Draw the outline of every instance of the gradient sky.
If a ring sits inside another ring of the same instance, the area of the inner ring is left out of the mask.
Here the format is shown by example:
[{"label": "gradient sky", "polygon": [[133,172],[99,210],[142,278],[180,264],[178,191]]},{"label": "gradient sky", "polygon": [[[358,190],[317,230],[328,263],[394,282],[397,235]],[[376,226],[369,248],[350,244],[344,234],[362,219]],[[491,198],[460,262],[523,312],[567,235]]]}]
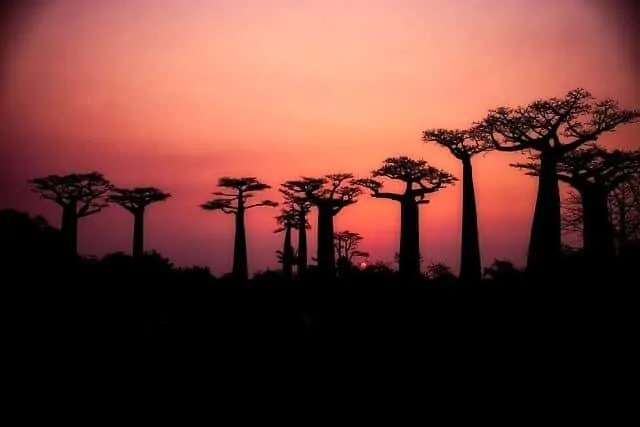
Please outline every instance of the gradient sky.
[{"label": "gradient sky", "polygon": [[[0,208],[11,207],[47,217],[57,227],[61,213],[57,206],[30,192],[26,180],[39,175],[100,170],[118,186],[155,186],[175,194],[172,200],[152,206],[147,213],[146,248],[158,250],[179,265],[207,265],[216,275],[230,271],[233,239],[233,217],[201,210],[198,205],[207,200],[220,176],[256,176],[275,187],[286,179],[347,171],[363,176],[389,156],[404,155],[422,158],[459,176],[461,167],[444,149],[420,143],[421,130],[432,127],[466,127],[493,106],[524,104],[538,97],[559,96],[576,87],[585,87],[599,97],[614,96],[626,106],[639,106],[638,73],[613,22],[588,0],[232,0],[67,0],[53,1],[34,11],[3,59],[0,87]],[[521,265],[524,260],[537,181],[507,166],[514,155],[493,153],[474,159],[483,263],[506,257]],[[399,242],[399,205],[365,196],[336,217],[336,230],[360,231],[372,260],[392,261]],[[441,260],[458,269],[461,185],[441,190],[421,212],[421,245],[426,264]],[[89,255],[131,250],[132,217],[116,205],[80,222],[80,252]],[[273,235],[275,209],[263,208],[251,210],[247,217],[250,270],[277,266],[274,252],[281,247],[281,235]],[[601,140],[606,146],[638,147],[639,128],[631,126]],[[315,229],[310,236],[310,254],[315,252]],[[265,197],[279,197],[274,190]]]}]

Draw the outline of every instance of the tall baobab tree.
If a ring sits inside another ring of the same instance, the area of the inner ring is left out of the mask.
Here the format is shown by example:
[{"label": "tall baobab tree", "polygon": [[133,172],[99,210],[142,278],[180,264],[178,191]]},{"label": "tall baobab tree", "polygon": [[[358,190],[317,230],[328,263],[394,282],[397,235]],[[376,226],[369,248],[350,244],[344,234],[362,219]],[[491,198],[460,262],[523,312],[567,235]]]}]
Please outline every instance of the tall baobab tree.
[{"label": "tall baobab tree", "polygon": [[[387,158],[380,168],[372,172],[372,178],[358,179],[355,183],[369,189],[372,197],[392,200],[400,203],[401,209],[401,223],[399,261],[399,268],[401,276],[408,280],[412,280],[420,276],[420,271],[419,205],[430,203],[426,195],[434,193],[455,182],[457,178],[447,172],[427,164],[425,160],[415,160],[405,156]],[[384,183],[376,178],[386,178],[403,182],[406,186],[402,193],[381,192]]]},{"label": "tall baobab tree", "polygon": [[300,187],[304,187],[303,197],[318,209],[317,252],[318,269],[328,277],[335,277],[335,255],[333,242],[334,228],[333,219],[344,208],[355,203],[361,192],[359,187],[350,183],[354,176],[349,173],[339,173],[335,174],[328,174],[321,178],[303,177],[300,181]]},{"label": "tall baobab tree", "polygon": [[67,252],[72,255],[77,255],[78,225],[79,219],[98,213],[108,205],[107,197],[113,186],[100,172],[91,172],[89,173],[58,175],[50,175],[30,180],[29,183],[34,186],[33,191],[40,194],[42,198],[53,201],[62,208],[62,219],[61,230]]},{"label": "tall baobab tree", "polygon": [[284,232],[284,236],[283,247],[279,254],[283,268],[283,274],[288,279],[292,278],[292,273],[294,261],[294,250],[292,243],[291,231],[297,226],[297,214],[292,207],[287,207],[281,210],[281,214],[276,217],[278,228],[273,232],[280,233]]},{"label": "tall baobab tree", "polygon": [[134,217],[133,241],[132,252],[134,258],[139,259],[144,253],[144,217],[147,207],[151,204],[167,200],[171,195],[154,187],[138,187],[133,189],[115,188],[108,199],[111,202],[119,205],[131,213]]},{"label": "tall baobab tree", "polygon": [[[623,151],[619,150],[609,151],[596,145],[577,149],[563,156],[557,163],[555,174],[557,179],[570,185],[578,191],[581,200],[583,224],[583,245],[585,253],[599,260],[611,260],[615,254],[615,247],[614,234],[611,222],[608,201],[610,194],[632,175],[640,170],[640,151]],[[539,156],[533,156],[529,162],[511,164],[517,168],[526,170],[528,175],[539,176],[542,168]]]},{"label": "tall baobab tree", "polygon": [[477,212],[472,165],[471,159],[475,155],[489,149],[489,145],[485,142],[466,130],[429,129],[423,132],[423,142],[434,142],[448,149],[452,155],[462,162],[462,179],[463,183],[462,196],[462,220],[460,270],[459,277],[465,283],[472,285],[480,284],[482,273]]},{"label": "tall baobab tree", "polygon": [[556,171],[558,162],[568,153],[590,142],[595,142],[602,134],[613,131],[620,125],[636,122],[640,116],[640,111],[621,108],[614,99],[596,99],[585,89],[579,88],[570,91],[562,98],[553,97],[534,101],[528,105],[514,108],[502,107],[490,110],[486,117],[476,125],[475,130],[480,132],[494,150],[509,152],[515,152],[524,150],[538,152],[540,161],[540,168],[537,194],[528,251],[527,269],[530,273],[541,274],[552,272],[561,252],[561,210],[559,186]]},{"label": "tall baobab tree", "polygon": [[248,267],[246,237],[245,222],[245,214],[247,210],[257,207],[265,206],[270,207],[275,207],[279,204],[267,199],[251,204],[248,203],[248,199],[254,197],[256,192],[267,190],[270,186],[261,182],[256,177],[242,177],[238,178],[226,177],[219,178],[218,186],[229,191],[219,191],[211,193],[217,197],[201,205],[201,208],[208,211],[221,211],[226,214],[231,214],[235,216],[235,233],[232,275],[236,280],[243,281],[248,280]]},{"label": "tall baobab tree", "polygon": [[297,272],[299,276],[306,272],[308,263],[307,240],[307,229],[310,229],[307,217],[312,206],[307,195],[310,192],[315,188],[313,183],[309,180],[295,180],[287,181],[281,185],[280,191],[283,195],[286,203],[290,205],[295,211],[297,215],[298,246],[296,260]]}]

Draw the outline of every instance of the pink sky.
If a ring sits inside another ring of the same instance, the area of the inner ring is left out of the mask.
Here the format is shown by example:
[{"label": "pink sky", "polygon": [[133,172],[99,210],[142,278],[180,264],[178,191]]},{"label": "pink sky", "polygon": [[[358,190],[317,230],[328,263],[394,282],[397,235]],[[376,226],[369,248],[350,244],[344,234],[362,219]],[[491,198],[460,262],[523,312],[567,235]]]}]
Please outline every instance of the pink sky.
[{"label": "pink sky", "polygon": [[[459,176],[461,167],[444,149],[420,143],[421,130],[432,127],[466,127],[493,106],[524,104],[538,97],[559,96],[576,87],[585,87],[598,97],[613,96],[629,107],[640,105],[636,71],[620,38],[589,1],[461,0],[291,0],[287,1],[251,0],[60,0],[35,12],[6,57],[0,91],[1,182],[0,208],[11,207],[42,215],[58,226],[60,209],[30,192],[25,180],[40,175],[98,170],[119,186],[156,186],[174,194],[173,199],[148,209],[145,248],[158,250],[179,265],[207,265],[216,275],[230,271],[234,224],[230,216],[202,211],[197,206],[208,199],[220,176],[256,176],[275,187],[286,179],[347,171],[363,176],[389,156],[404,155],[422,158]],[[524,260],[536,187],[536,181],[507,166],[515,156],[495,152],[474,160],[483,260],[487,265],[495,258],[510,258],[520,265]],[[363,197],[336,217],[336,229],[358,231],[366,238],[361,248],[371,253],[371,260],[392,261],[398,245],[399,208],[395,203]],[[461,189],[459,185],[440,191],[421,212],[421,242],[426,264],[438,260],[458,268]],[[80,252],[95,255],[131,249],[132,217],[119,207],[113,207],[80,222]],[[247,216],[250,270],[276,268],[275,251],[281,247],[281,235],[273,235],[275,209],[254,209]],[[640,129],[631,126],[601,140],[607,146],[638,147]],[[310,254],[315,252],[315,229],[310,235]],[[264,197],[279,197],[275,190]]]}]

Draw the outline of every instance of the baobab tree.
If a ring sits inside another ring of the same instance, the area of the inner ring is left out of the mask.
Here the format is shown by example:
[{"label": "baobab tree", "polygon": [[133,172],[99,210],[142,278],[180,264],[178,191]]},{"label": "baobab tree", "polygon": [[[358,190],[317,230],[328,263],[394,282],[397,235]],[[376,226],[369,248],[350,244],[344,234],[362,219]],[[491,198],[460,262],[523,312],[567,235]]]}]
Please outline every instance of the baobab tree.
[{"label": "baobab tree", "polygon": [[[372,197],[392,200],[400,203],[401,209],[401,223],[399,259],[399,268],[401,276],[409,281],[420,277],[419,205],[430,203],[426,196],[436,192],[455,182],[457,178],[445,171],[430,165],[425,160],[415,160],[405,156],[387,158],[379,169],[372,171],[372,178],[359,179],[353,182],[370,190]],[[376,178],[386,178],[403,182],[405,186],[403,193],[381,192],[384,183]]]},{"label": "baobab tree", "polygon": [[292,243],[291,231],[296,227],[297,221],[297,216],[295,211],[290,207],[281,210],[281,214],[276,217],[278,228],[273,232],[280,233],[284,232],[283,249],[277,254],[281,257],[281,261],[283,268],[283,274],[288,279],[292,278],[292,273],[294,261],[294,250]]},{"label": "baobab tree", "polygon": [[42,198],[53,201],[62,208],[61,230],[68,254],[77,256],[78,224],[79,219],[98,213],[108,205],[107,197],[113,186],[100,172],[91,172],[89,173],[58,175],[50,175],[30,180],[29,183],[34,186],[33,191],[39,194]]},{"label": "baobab tree", "polygon": [[117,204],[132,214],[134,218],[133,240],[132,253],[134,258],[139,259],[144,253],[144,217],[147,207],[151,204],[167,200],[172,195],[162,191],[154,187],[138,187],[131,189],[117,188],[113,189],[108,199],[111,202]]},{"label": "baobab tree", "polygon": [[476,285],[480,283],[482,274],[477,211],[471,158],[475,155],[488,150],[491,147],[473,133],[466,130],[429,129],[423,132],[423,142],[434,142],[448,149],[450,153],[462,162],[462,179],[463,183],[462,194],[462,220],[460,270],[459,277],[465,284]]},{"label": "baobab tree", "polygon": [[476,125],[475,129],[496,151],[515,152],[525,150],[539,153],[540,168],[537,194],[531,230],[527,261],[527,270],[534,274],[552,272],[561,252],[561,210],[559,186],[556,171],[558,162],[568,153],[590,142],[595,142],[602,134],[613,131],[620,125],[636,122],[640,116],[640,111],[621,108],[616,100],[608,98],[597,100],[585,89],[580,88],[569,91],[563,98],[553,97],[534,101],[528,105],[514,108],[502,107],[490,110],[486,117]]},{"label": "baobab tree", "polygon": [[328,277],[335,277],[335,254],[333,242],[334,229],[333,218],[346,207],[355,203],[362,190],[357,186],[352,184],[353,175],[349,173],[338,173],[336,174],[328,174],[321,178],[303,177],[299,182],[299,187],[304,189],[303,195],[306,200],[318,209],[317,252],[318,269]]},{"label": "baobab tree", "polygon": [[[610,195],[613,191],[633,174],[640,172],[640,151],[625,151],[619,150],[609,151],[597,145],[589,145],[566,154],[557,162],[555,174],[557,179],[572,186],[580,195],[583,224],[583,246],[585,253],[599,260],[611,260],[615,254],[614,234],[611,222],[608,201]],[[528,175],[539,176],[541,172],[541,164],[538,156],[533,156],[529,162],[511,164],[515,168],[526,170]]]},{"label": "baobab tree", "polygon": [[296,213],[298,223],[297,227],[298,235],[298,246],[296,260],[297,271],[298,275],[304,274],[307,269],[308,262],[307,241],[307,229],[310,228],[307,217],[312,206],[307,195],[315,189],[314,185],[311,181],[302,179],[303,180],[295,180],[287,181],[281,185],[280,191],[283,195],[286,203],[290,205]]},{"label": "baobab tree", "polygon": [[201,208],[208,211],[220,211],[226,214],[231,214],[235,216],[235,233],[232,275],[236,280],[243,281],[248,280],[248,266],[245,221],[245,214],[247,210],[257,207],[265,206],[270,207],[275,207],[279,204],[267,199],[251,204],[248,203],[248,199],[254,197],[256,192],[267,190],[270,186],[261,182],[256,177],[243,177],[239,178],[225,177],[219,179],[218,186],[231,192],[221,191],[214,192],[211,194],[217,197],[201,205]]},{"label": "baobab tree", "polygon": [[366,252],[358,250],[359,247],[364,237],[358,233],[347,230],[334,233],[334,243],[336,254],[338,259],[343,259],[351,263],[354,257],[366,257],[370,255]]}]

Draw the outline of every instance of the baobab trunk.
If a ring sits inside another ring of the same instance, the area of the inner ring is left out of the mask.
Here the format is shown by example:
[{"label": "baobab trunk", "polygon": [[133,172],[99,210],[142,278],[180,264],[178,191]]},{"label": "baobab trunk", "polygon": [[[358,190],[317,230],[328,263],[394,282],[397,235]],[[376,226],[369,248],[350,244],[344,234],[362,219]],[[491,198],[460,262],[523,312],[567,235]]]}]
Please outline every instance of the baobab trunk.
[{"label": "baobab trunk", "polygon": [[303,274],[307,269],[307,245],[306,222],[306,216],[300,214],[300,220],[298,226],[298,248],[297,267],[297,271],[298,275]]},{"label": "baobab trunk", "polygon": [[475,194],[473,179],[473,172],[470,158],[463,158],[463,197],[461,257],[460,273],[460,277],[463,282],[468,285],[476,285],[480,283],[481,279],[481,263]]},{"label": "baobab trunk", "polygon": [[142,257],[144,253],[144,210],[140,210],[135,212],[134,213],[134,218],[133,241],[133,248],[132,252],[134,258],[138,259]]},{"label": "baobab trunk", "polygon": [[401,201],[401,225],[400,238],[399,261],[399,271],[403,279],[410,280],[417,278],[420,274],[419,220],[418,209],[418,205],[412,195]]},{"label": "baobab trunk", "polygon": [[318,253],[317,257],[318,261],[318,267],[322,274],[329,278],[335,278],[335,256],[333,240],[334,229],[333,224],[333,213],[330,206],[318,206]]},{"label": "baobab trunk", "polygon": [[283,248],[282,252],[283,256],[283,273],[286,279],[290,279],[292,276],[292,272],[293,250],[291,240],[291,226],[285,226],[285,232]]},{"label": "baobab trunk", "polygon": [[244,220],[244,208],[239,207],[235,216],[235,231],[234,250],[232,274],[235,280],[244,281],[248,280],[248,267],[246,241],[246,234]]},{"label": "baobab trunk", "polygon": [[68,255],[73,256],[77,256],[78,223],[77,203],[71,202],[63,207],[62,217],[61,232],[62,233],[65,245],[65,249]]},{"label": "baobab trunk", "polygon": [[556,174],[557,159],[554,155],[542,152],[540,163],[540,170],[537,194],[528,250],[527,263],[527,271],[537,276],[544,275],[553,271],[561,253],[561,224],[560,197],[558,181]]},{"label": "baobab trunk", "polygon": [[583,247],[586,255],[599,263],[606,263],[612,260],[615,254],[615,247],[612,227],[609,216],[609,212],[606,192],[595,189],[588,189],[581,192],[583,211]]}]

